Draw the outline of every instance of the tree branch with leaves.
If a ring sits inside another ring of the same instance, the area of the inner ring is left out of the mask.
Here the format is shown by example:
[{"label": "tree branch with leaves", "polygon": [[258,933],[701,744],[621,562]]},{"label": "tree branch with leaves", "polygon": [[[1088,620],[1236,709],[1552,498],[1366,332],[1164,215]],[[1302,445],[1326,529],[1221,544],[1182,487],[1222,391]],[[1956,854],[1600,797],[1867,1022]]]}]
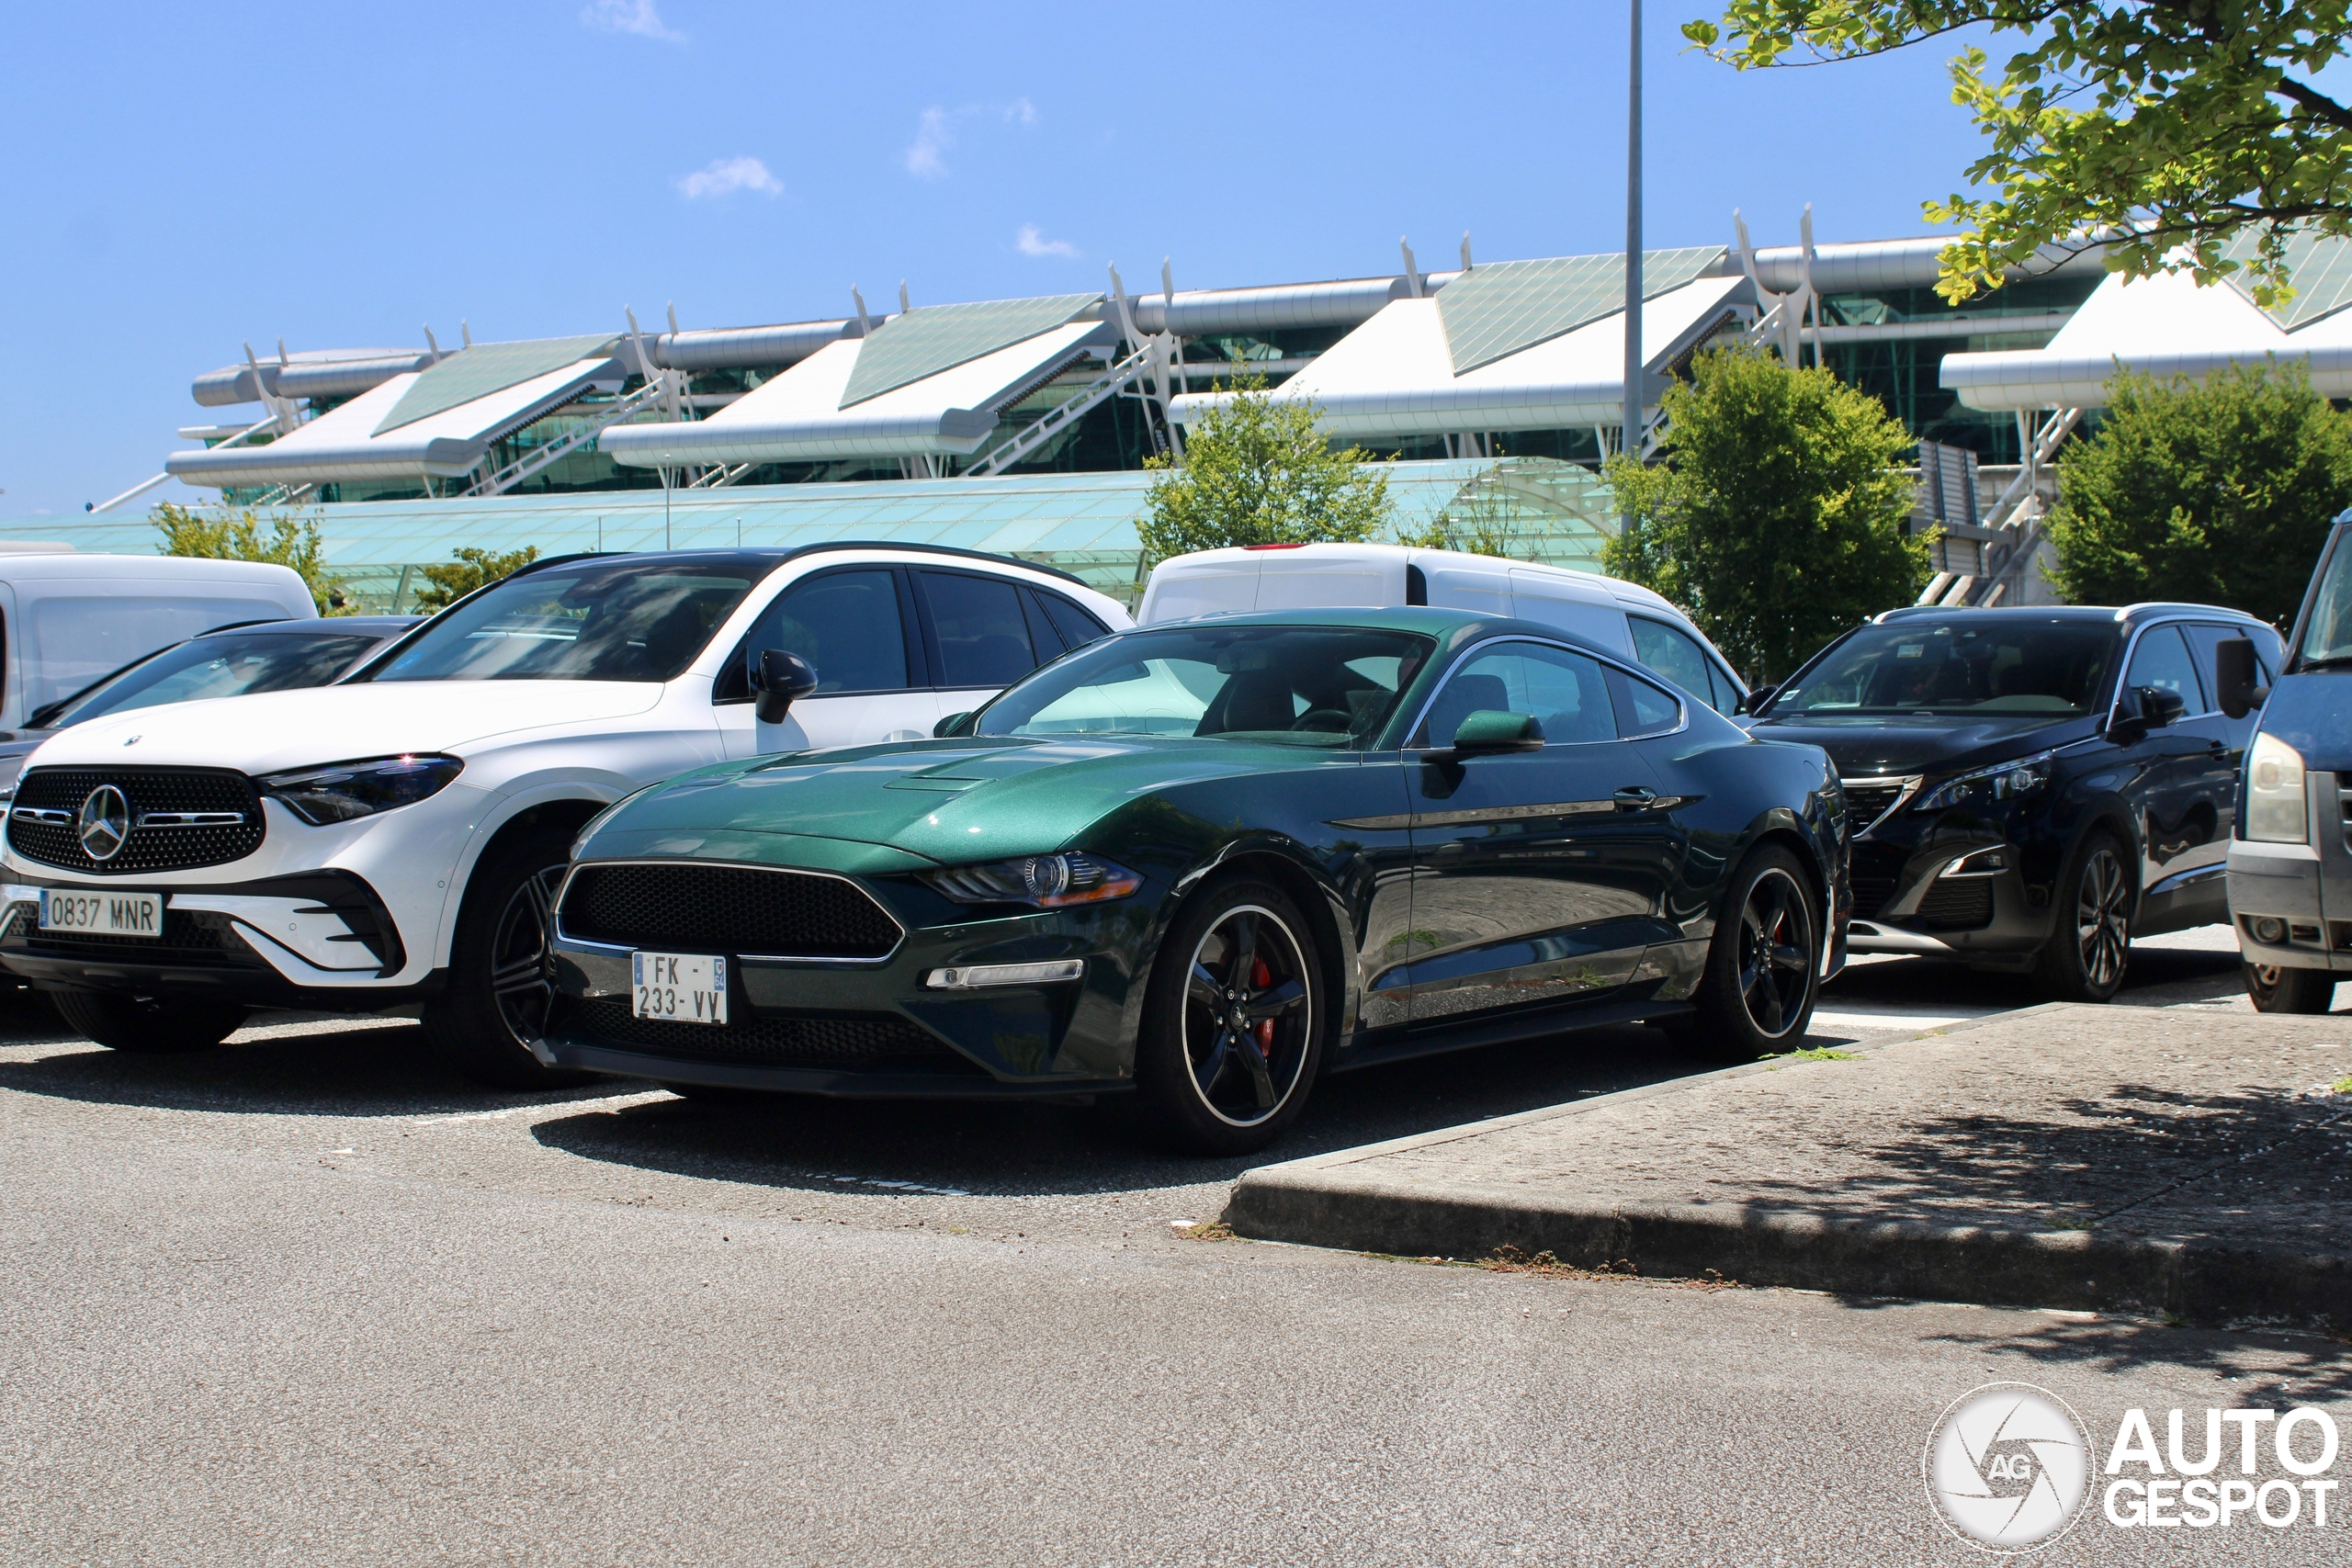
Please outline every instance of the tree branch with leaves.
[{"label": "tree branch with leaves", "polygon": [[1318,425],[1321,409],[1311,400],[1268,396],[1264,378],[1237,375],[1230,400],[1208,411],[1190,427],[1182,469],[1155,457],[1146,466],[1166,470],[1148,494],[1148,513],[1136,524],[1148,564],[1191,552],[1234,546],[1320,542],[1360,542],[1375,537],[1390,516],[1385,476],[1364,468],[1370,455],[1353,446],[1335,450]]}]

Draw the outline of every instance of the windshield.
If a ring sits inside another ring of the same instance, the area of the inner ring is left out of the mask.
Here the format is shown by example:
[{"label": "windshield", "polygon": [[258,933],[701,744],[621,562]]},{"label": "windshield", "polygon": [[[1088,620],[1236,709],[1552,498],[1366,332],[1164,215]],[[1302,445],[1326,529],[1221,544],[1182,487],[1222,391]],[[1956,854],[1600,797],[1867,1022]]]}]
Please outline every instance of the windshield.
[{"label": "windshield", "polygon": [[1048,667],[1003,694],[982,711],[977,728],[981,735],[1037,736],[1121,733],[1359,749],[1369,746],[1386,725],[1399,696],[1435,646],[1428,637],[1380,630],[1280,626],[1161,629],[1117,636]]},{"label": "windshield", "polygon": [[2303,664],[2352,660],[2352,536],[2342,536],[2331,552],[2312,602],[2311,614],[2299,651],[2299,661]]},{"label": "windshield", "polygon": [[1982,612],[1960,611],[1949,618],[1920,618],[1863,627],[1792,682],[1770,705],[1770,716],[2030,714],[2060,716],[2083,715],[2096,707],[2120,647],[2120,629],[2110,624],[2021,617],[1988,617]]},{"label": "windshield", "polygon": [[164,650],[34,716],[41,728],[63,728],[107,714],[156,705],[316,686],[329,682],[380,642],[378,637],[362,634],[220,634],[196,638]]},{"label": "windshield", "polygon": [[650,562],[592,560],[512,577],[439,616],[389,663],[362,679],[386,682],[458,680],[549,680],[666,682],[683,671],[773,563],[768,558],[724,556],[682,560],[673,558]]}]

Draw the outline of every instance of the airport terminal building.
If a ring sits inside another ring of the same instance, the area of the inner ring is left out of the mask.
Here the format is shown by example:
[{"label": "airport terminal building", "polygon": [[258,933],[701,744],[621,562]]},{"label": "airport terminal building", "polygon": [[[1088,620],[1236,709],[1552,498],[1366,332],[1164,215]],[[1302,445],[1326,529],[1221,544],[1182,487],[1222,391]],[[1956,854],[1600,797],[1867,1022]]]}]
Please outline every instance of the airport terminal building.
[{"label": "airport terminal building", "polygon": [[[1466,238],[1454,268],[1426,272],[1405,248],[1393,273],[1332,281],[1180,290],[1164,270],[1158,288],[1001,300],[871,308],[854,289],[841,318],[726,328],[623,322],[557,339],[335,349],[270,347],[194,378],[195,421],[164,470],[234,503],[317,510],[332,565],[368,608],[398,608],[457,545],[558,552],[845,538],[918,541],[1001,551],[1069,570],[1114,593],[1133,589],[1142,562],[1135,528],[1157,462],[1182,462],[1185,430],[1249,375],[1281,397],[1312,398],[1330,434],[1381,459],[1400,527],[1507,536],[1514,556],[1591,567],[1617,522],[1597,468],[1617,442],[1624,393],[1623,262],[1617,254],[1474,262]],[[2352,385],[2352,246],[2299,242],[2296,299],[2267,312],[2238,289],[2164,277],[2125,288],[2094,252],[2054,255],[1955,310],[1934,294],[1939,239],[1753,248],[1742,243],[1656,251],[1645,257],[1641,345],[1651,442],[1663,387],[1700,347],[1728,333],[1767,343],[1874,393],[1922,444],[1920,523],[1944,530],[1932,596],[1952,603],[2030,602],[2049,596],[2034,570],[2054,448],[2097,406],[2115,363],[2188,372],[2266,353],[2305,357],[2331,396]],[[79,548],[152,549],[141,487],[99,508],[73,530]],[[55,522],[6,533],[56,535]]]}]

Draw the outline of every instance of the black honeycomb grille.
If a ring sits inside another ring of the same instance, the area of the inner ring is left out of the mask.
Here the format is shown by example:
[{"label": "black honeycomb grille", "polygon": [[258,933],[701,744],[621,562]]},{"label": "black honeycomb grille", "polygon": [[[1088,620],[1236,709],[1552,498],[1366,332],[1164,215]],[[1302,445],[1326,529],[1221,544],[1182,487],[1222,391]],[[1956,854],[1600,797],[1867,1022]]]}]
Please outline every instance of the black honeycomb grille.
[{"label": "black honeycomb grille", "polygon": [[682,1059],[851,1071],[913,1070],[933,1072],[970,1066],[967,1061],[912,1021],[880,1014],[820,1017],[752,1016],[718,1027],[634,1018],[626,999],[594,998],[571,1003],[571,1016],[578,1032],[611,1046]]},{"label": "black honeycomb grille", "polygon": [[1988,877],[1939,878],[1921,899],[1916,918],[1921,926],[1934,930],[1954,931],[1981,929],[1991,921],[1995,909],[1993,879]]},{"label": "black honeycomb grille", "polygon": [[786,871],[686,863],[589,864],[576,871],[563,895],[560,918],[564,933],[581,940],[637,947],[805,957],[879,959],[890,953],[899,941],[900,928],[856,885],[837,878]]},{"label": "black honeycomb grille", "polygon": [[[249,778],[232,771],[120,768],[98,770],[39,768],[26,773],[17,791],[7,826],[8,843],[20,853],[40,863],[88,874],[120,875],[175,871],[227,863],[251,855],[263,843],[266,829],[260,799]],[[91,793],[107,783],[122,790],[130,808],[131,828],[120,852],[104,862],[94,860],[82,849],[77,817]],[[146,813],[238,813],[243,820],[233,824],[162,827],[140,825]],[[37,810],[67,814],[64,822],[42,822],[26,814]]]}]

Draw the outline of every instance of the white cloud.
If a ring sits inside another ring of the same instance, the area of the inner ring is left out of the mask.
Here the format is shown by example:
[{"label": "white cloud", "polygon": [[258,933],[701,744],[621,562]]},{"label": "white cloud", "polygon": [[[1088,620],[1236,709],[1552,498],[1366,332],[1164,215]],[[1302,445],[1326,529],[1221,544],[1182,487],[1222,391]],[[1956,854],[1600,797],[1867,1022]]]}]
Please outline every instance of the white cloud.
[{"label": "white cloud", "polygon": [[676,181],[679,190],[689,199],[726,197],[741,190],[752,190],[772,197],[781,194],[784,187],[759,158],[748,156],[716,160],[704,169],[684,175]]},{"label": "white cloud", "polygon": [[1022,224],[1018,230],[1015,240],[1016,248],[1023,255],[1034,257],[1056,257],[1077,259],[1080,253],[1068,240],[1046,240],[1035,224]]},{"label": "white cloud", "polygon": [[920,118],[916,138],[904,151],[902,162],[907,170],[919,177],[933,179],[947,177],[948,170],[942,154],[954,141],[949,127],[949,115],[944,108],[934,106],[924,109]]},{"label": "white cloud", "polygon": [[1030,125],[1036,123],[1037,112],[1033,103],[1025,96],[1019,97],[1004,110],[1003,118],[1009,123]]},{"label": "white cloud", "polygon": [[655,0],[595,0],[581,13],[582,24],[601,30],[628,34],[671,42],[684,42],[684,35],[669,28],[661,17]]}]

